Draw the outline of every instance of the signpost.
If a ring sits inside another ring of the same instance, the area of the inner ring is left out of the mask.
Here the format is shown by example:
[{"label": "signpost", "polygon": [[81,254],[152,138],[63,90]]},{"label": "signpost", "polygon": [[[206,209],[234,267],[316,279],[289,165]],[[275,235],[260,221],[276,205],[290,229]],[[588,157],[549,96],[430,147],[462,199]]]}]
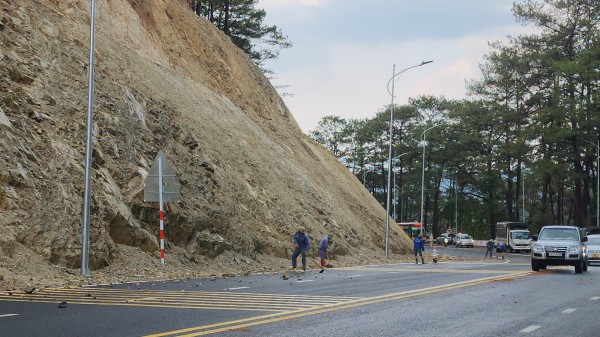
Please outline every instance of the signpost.
[{"label": "signpost", "polygon": [[144,202],[159,202],[160,243],[160,253],[161,263],[164,264],[164,217],[163,202],[177,202],[180,198],[180,186],[177,180],[175,172],[172,166],[167,160],[164,153],[161,149],[157,155],[145,180],[144,193]]}]

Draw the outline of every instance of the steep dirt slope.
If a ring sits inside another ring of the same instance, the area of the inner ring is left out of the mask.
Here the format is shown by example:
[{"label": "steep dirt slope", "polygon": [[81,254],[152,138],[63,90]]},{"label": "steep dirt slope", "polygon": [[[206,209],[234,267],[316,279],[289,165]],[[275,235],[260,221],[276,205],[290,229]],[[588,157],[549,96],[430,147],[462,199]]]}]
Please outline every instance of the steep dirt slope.
[{"label": "steep dirt slope", "polygon": [[[376,261],[384,255],[385,211],[364,189],[358,180],[330,154],[303,134],[287,108],[260,70],[220,32],[186,8],[186,0],[98,0],[96,24],[93,169],[91,211],[90,267],[96,281],[120,281],[279,270],[288,264],[292,235],[298,225],[305,225],[315,241],[328,232],[335,236],[333,254],[337,265]],[[0,228],[0,280],[7,289],[25,284],[62,285],[84,282],[77,272],[80,265],[86,129],[90,0],[4,0],[0,2]],[[158,258],[158,204],[143,202],[143,182],[158,151],[162,149],[175,168],[181,185],[181,202],[167,204],[167,265],[160,266]],[[410,251],[410,240],[392,229],[391,251],[395,254]]]}]

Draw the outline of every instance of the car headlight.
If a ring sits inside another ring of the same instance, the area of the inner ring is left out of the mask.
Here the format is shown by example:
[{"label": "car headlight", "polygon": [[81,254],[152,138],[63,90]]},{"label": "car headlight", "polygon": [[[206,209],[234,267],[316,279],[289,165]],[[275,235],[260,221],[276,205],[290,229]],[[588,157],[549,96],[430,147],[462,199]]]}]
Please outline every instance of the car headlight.
[{"label": "car headlight", "polygon": [[540,253],[544,252],[544,247],[543,245],[535,244],[532,247],[532,251],[535,252]]},{"label": "car headlight", "polygon": [[579,253],[580,251],[580,247],[574,246],[570,247],[568,249],[569,254],[570,253]]}]

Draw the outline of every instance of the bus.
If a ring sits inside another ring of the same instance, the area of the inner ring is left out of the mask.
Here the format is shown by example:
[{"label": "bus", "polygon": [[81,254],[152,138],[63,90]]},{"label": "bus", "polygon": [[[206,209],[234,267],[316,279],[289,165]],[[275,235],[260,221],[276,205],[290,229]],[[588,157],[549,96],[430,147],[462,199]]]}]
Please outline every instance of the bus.
[{"label": "bus", "polygon": [[[420,233],[421,235],[421,223],[417,222],[400,222],[396,224],[408,235],[408,236],[412,238],[417,237]],[[423,231],[424,236],[425,235],[425,231]]]}]

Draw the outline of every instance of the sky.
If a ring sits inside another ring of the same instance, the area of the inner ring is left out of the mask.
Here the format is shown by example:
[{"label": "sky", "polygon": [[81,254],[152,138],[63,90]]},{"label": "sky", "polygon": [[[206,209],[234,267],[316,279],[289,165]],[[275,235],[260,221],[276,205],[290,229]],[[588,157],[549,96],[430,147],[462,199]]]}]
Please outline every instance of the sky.
[{"label": "sky", "polygon": [[487,42],[508,41],[508,37],[526,33],[531,29],[516,22],[511,10],[514,0],[273,0],[259,0],[257,7],[266,10],[265,24],[274,25],[281,29],[294,46],[281,52],[279,58],[265,65],[276,73],[271,81],[274,86],[287,86],[279,93],[290,93],[283,99],[304,133],[314,130],[323,117],[333,115],[348,119],[371,118],[390,104],[392,98],[386,87],[396,66],[396,73],[425,61],[434,61],[429,64],[408,70],[398,77],[394,91],[394,104],[407,104],[409,98],[424,95],[442,96],[451,99],[466,98],[466,81],[480,78],[479,65],[484,62],[484,55],[491,52]]}]

